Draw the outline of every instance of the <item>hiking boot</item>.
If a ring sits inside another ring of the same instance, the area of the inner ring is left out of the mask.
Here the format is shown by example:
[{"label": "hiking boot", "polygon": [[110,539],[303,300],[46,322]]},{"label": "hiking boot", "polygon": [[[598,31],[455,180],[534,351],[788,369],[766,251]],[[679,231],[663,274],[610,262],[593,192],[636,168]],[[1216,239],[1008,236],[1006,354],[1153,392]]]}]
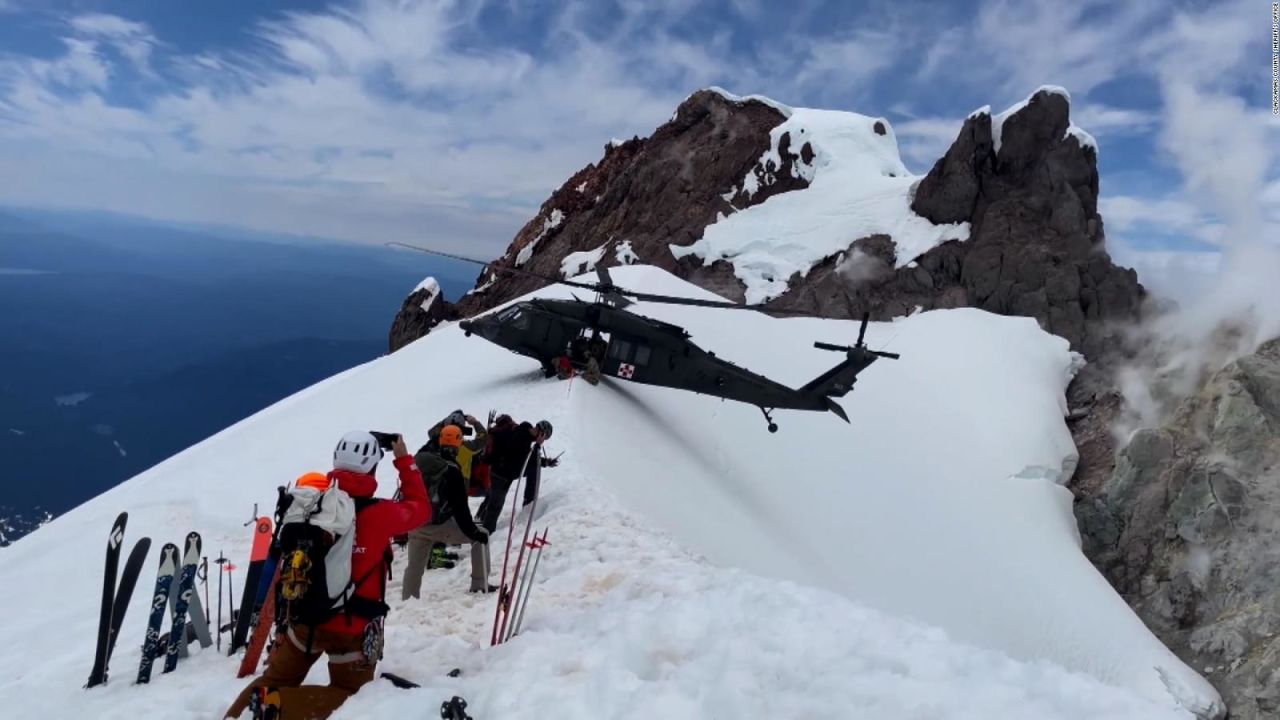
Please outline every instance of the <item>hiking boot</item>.
[{"label": "hiking boot", "polygon": [[483,588],[474,588],[474,587],[469,590],[470,593],[490,593],[494,592],[498,590],[498,586],[490,584],[487,585],[487,589]]},{"label": "hiking boot", "polygon": [[249,707],[253,720],[280,720],[280,696],[277,688],[263,687],[256,687],[250,697]]},{"label": "hiking boot", "polygon": [[437,558],[433,556],[433,557],[429,559],[427,567],[428,570],[435,569],[451,569],[456,567],[456,563],[452,561]]}]

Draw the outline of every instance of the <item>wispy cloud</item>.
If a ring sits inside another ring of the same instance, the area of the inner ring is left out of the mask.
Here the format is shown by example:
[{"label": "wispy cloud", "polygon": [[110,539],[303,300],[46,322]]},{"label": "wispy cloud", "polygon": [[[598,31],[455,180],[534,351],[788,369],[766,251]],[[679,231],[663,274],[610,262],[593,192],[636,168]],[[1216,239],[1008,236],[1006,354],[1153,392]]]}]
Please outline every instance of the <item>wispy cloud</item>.
[{"label": "wispy cloud", "polygon": [[[1155,107],[1119,107],[1103,90],[1118,78],[1140,75],[1154,83],[1158,65],[1182,42],[1188,59],[1220,52],[1185,37],[1163,4],[990,0],[922,22],[920,5],[872,2],[854,14],[845,3],[800,3],[785,9],[757,0],[661,0],[571,0],[535,8],[522,3],[359,0],[318,10],[274,13],[246,26],[234,46],[184,50],[139,18],[89,12],[57,21],[59,51],[37,57],[0,53],[0,165],[24,182],[5,188],[1,201],[40,204],[79,204],[170,219],[237,224],[349,238],[403,239],[432,234],[456,249],[480,242],[482,255],[504,244],[547,194],[577,168],[598,159],[608,138],[652,132],[688,92],[708,84],[773,95],[783,102],[843,108],[876,115],[898,106],[894,125],[904,159],[919,172],[927,169],[955,137],[965,114],[980,104],[1007,105],[1045,81],[1063,84],[1073,90],[1073,119],[1104,143],[1164,136],[1169,119]],[[1143,209],[1116,202],[1107,211],[1108,229],[1139,228],[1170,208]],[[1208,28],[1209,44],[1239,30],[1226,21]],[[1162,226],[1171,232],[1197,232],[1189,220]],[[1174,149],[1165,143],[1160,156],[1178,167]]]}]

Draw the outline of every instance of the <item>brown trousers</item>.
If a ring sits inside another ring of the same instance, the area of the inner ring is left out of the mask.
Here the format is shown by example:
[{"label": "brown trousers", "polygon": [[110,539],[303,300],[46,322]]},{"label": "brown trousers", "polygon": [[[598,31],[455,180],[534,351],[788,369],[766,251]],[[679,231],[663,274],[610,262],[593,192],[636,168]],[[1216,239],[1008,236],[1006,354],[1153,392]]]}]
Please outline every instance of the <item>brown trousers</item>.
[{"label": "brown trousers", "polygon": [[[264,686],[278,689],[280,697],[281,720],[320,720],[327,717],[362,686],[374,679],[376,662],[366,663],[363,651],[363,637],[317,629],[311,647],[311,655],[305,652],[309,628],[291,629],[277,636],[265,670],[243,690],[226,713],[226,718],[238,717],[247,707],[254,688]],[[323,653],[329,653],[329,686],[302,685],[310,669]]]}]

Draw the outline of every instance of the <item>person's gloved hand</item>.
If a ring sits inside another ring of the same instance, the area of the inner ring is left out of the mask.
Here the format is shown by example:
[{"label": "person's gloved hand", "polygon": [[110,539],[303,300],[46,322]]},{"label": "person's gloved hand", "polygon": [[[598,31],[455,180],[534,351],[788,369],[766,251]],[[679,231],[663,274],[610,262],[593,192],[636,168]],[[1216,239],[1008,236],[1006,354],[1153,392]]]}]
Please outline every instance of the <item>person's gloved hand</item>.
[{"label": "person's gloved hand", "polygon": [[477,533],[471,537],[472,541],[483,545],[487,545],[489,538],[488,532],[482,527],[477,529]]}]

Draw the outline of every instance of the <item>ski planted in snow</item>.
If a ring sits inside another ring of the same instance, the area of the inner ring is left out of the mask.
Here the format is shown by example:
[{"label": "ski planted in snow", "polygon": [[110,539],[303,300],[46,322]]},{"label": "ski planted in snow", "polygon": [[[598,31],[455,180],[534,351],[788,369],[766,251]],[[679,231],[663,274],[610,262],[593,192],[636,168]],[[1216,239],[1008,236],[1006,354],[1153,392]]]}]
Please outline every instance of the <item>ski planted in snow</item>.
[{"label": "ski planted in snow", "polygon": [[268,556],[272,538],[272,520],[266,516],[260,516],[254,520],[254,533],[249,566],[244,583],[241,603],[235,626],[232,635],[228,654],[233,655],[240,647],[244,646],[251,627],[251,622],[256,610],[260,605],[257,599],[265,563]]},{"label": "ski planted in snow", "polygon": [[142,655],[136,682],[142,685],[149,682],[153,663],[158,653],[160,632],[169,598],[171,586],[177,572],[178,556],[178,547],[172,543],[166,543],[161,549],[160,560],[150,613],[142,650]]},{"label": "ski planted in snow", "polygon": [[151,538],[143,537],[134,546],[124,567],[113,601],[113,607],[106,656],[104,660],[102,682],[107,683],[109,662],[118,638],[122,624],[151,544]]},{"label": "ski planted in snow", "polygon": [[279,573],[278,563],[275,563],[265,599],[259,613],[239,668],[237,678],[243,678],[256,672],[258,663],[268,639],[275,620],[275,613],[276,587],[278,583]]},{"label": "ski planted in snow", "polygon": [[187,535],[185,545],[182,568],[179,577],[175,613],[170,633],[163,672],[168,673],[176,668],[180,650],[186,641],[186,628],[187,612],[191,597],[194,592],[194,579],[201,552],[201,535],[193,531]]},{"label": "ski planted in snow", "polygon": [[121,512],[115,521],[108,537],[105,561],[103,590],[100,611],[100,621],[93,667],[85,688],[91,688],[104,682],[108,651],[110,643],[110,630],[120,552],[128,517],[128,512]]}]

